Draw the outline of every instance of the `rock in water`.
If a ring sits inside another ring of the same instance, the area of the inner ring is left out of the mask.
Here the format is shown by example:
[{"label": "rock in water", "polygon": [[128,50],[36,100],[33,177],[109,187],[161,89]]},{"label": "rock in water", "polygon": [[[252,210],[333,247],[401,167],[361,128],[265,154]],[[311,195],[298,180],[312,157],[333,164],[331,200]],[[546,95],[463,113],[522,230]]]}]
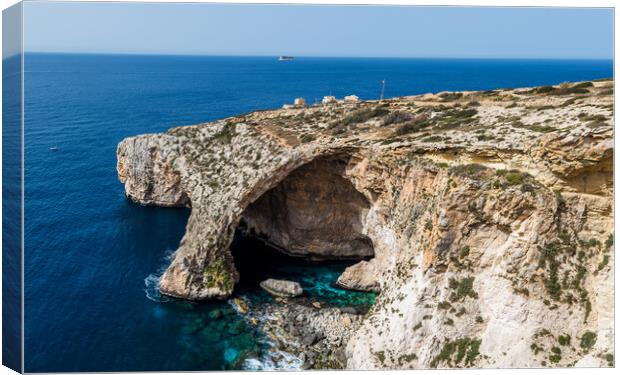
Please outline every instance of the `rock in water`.
[{"label": "rock in water", "polygon": [[379,287],[373,264],[366,261],[362,261],[346,268],[344,272],[339,277],[336,282],[337,286],[347,289],[365,291],[378,291]]},{"label": "rock in water", "polygon": [[261,282],[260,285],[266,291],[275,296],[282,297],[295,297],[300,296],[303,292],[303,290],[299,283],[286,280],[268,279]]},{"label": "rock in water", "polygon": [[249,312],[249,308],[246,302],[243,300],[239,298],[234,298],[232,301],[233,304],[237,311],[242,314],[246,314]]}]

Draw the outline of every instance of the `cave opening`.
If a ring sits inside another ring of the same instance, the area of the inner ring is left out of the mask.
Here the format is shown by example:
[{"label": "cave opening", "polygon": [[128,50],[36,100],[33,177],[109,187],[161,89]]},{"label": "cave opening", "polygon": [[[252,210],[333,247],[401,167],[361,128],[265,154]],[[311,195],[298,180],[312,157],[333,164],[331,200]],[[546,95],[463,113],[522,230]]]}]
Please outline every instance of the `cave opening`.
[{"label": "cave opening", "polygon": [[374,295],[364,292],[345,291],[335,285],[338,276],[348,267],[362,260],[367,260],[375,256],[372,240],[364,232],[364,224],[371,204],[366,197],[355,188],[351,182],[343,176],[349,159],[344,155],[318,158],[296,169],[275,186],[263,194],[246,208],[239,223],[231,249],[240,280],[237,286],[238,291],[253,289],[262,281],[268,278],[284,279],[299,282],[304,289],[305,297],[331,300],[336,303],[348,303],[349,298],[361,299],[365,305]]}]

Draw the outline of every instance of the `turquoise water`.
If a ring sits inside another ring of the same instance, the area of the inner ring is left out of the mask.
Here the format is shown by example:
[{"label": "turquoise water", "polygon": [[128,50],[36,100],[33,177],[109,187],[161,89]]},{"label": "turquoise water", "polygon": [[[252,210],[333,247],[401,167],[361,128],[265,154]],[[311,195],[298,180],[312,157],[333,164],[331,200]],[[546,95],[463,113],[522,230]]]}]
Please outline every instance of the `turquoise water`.
[{"label": "turquoise water", "polygon": [[[612,76],[612,61],[405,59],[335,59],[301,58],[283,64],[270,57],[202,57],[26,54],[25,59],[25,311],[25,372],[172,370],[215,370],[242,366],[244,357],[260,356],[268,344],[225,302],[193,303],[164,299],[157,295],[156,280],[182,237],[189,210],[141,207],[126,200],[116,174],[116,146],[124,137],[163,131],[171,127],[208,121],[258,109],[277,108],[299,96],[312,103],[326,95],[357,95],[364,99],[377,99],[383,78],[387,80],[386,97],[447,90],[466,90],[539,85]],[[335,305],[365,305],[373,297],[334,289],[331,283],[346,264],[292,264],[272,270],[276,275],[299,280],[308,292],[306,298],[319,298]],[[238,293],[246,293],[253,303],[270,299],[244,279]]]},{"label": "turquoise water", "polygon": [[[234,310],[232,303],[222,302],[192,303],[161,295],[157,288],[158,277],[164,271],[163,266],[158,273],[150,275],[145,281],[147,298],[164,306],[158,313],[165,317],[170,311],[168,307],[184,315],[185,321],[181,327],[179,341],[182,347],[181,363],[190,364],[196,368],[210,368],[217,362],[220,369],[238,369],[247,368],[246,360],[250,359],[263,360],[270,357],[270,340]],[[318,300],[324,307],[352,307],[361,312],[365,312],[374,302],[375,293],[369,293],[343,290],[334,285],[338,277],[346,267],[355,262],[349,261],[308,262],[302,259],[286,256],[266,246],[258,240],[237,235],[232,245],[233,254],[241,278],[234,296],[243,300],[252,308],[257,308],[262,304],[274,302],[274,298],[258,286],[259,282],[268,278],[280,278],[299,282],[305,291],[296,301],[307,304]],[[268,363],[267,368],[283,369],[290,368],[286,363]]]}]

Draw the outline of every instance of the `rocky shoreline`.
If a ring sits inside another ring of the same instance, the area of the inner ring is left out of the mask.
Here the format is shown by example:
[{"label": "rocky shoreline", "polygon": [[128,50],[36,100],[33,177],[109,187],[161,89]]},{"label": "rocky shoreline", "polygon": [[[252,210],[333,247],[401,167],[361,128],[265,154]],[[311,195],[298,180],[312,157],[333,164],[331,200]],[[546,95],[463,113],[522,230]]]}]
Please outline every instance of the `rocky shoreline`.
[{"label": "rocky shoreline", "polygon": [[[129,198],[141,204],[192,207],[185,235],[158,285],[163,294],[191,300],[226,299],[233,295],[240,276],[229,247],[239,226],[292,256],[313,259],[369,259],[347,269],[338,280],[342,287],[381,291],[367,317],[355,320],[347,315],[290,303],[273,305],[268,313],[278,318],[264,329],[290,338],[291,349],[301,336],[322,354],[312,358],[311,366],[357,369],[608,366],[613,362],[614,339],[613,152],[613,80],[600,80],[538,87],[427,94],[376,101],[336,102],[249,113],[204,124],[174,128],[164,133],[130,137],[119,143],[117,171]],[[288,320],[296,314],[312,332]],[[352,319],[351,330],[339,331],[344,318]],[[565,346],[567,336],[581,345]]]},{"label": "rocky shoreline", "polygon": [[237,310],[240,314],[269,338],[275,352],[289,353],[291,357],[299,360],[295,364],[301,369],[346,369],[346,360],[345,349],[352,331],[360,325],[364,315],[363,312],[351,307],[333,307],[303,298],[278,298],[272,303],[265,303],[254,306],[248,306],[248,301],[240,302],[248,307]]}]

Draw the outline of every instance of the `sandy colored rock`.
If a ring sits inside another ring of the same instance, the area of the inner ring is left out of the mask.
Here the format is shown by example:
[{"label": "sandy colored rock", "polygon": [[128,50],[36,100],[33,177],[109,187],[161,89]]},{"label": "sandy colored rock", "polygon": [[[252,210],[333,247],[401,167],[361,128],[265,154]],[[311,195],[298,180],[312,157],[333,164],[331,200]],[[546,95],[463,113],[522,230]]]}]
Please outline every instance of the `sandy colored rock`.
[{"label": "sandy colored rock", "polygon": [[[287,254],[309,258],[332,258],[369,256],[380,291],[371,310],[346,338],[346,366],[352,369],[394,369],[444,367],[564,367],[572,365],[607,365],[606,356],[613,352],[614,259],[613,236],[613,97],[610,82],[582,83],[588,93],[539,92],[534,88],[436,94],[389,99],[261,111],[204,124],[174,128],[164,133],[125,138],[118,147],[118,172],[128,197],[141,204],[192,207],[185,234],[159,285],[163,294],[195,300],[230,297],[239,278],[229,247],[236,229],[255,234]],[[341,276],[351,284],[366,284],[368,272],[361,266]],[[443,349],[456,345],[467,349],[468,360],[438,355]],[[551,349],[567,334],[574,344],[562,348],[561,357],[551,357]],[[580,340],[596,335],[595,344],[581,349]]]},{"label": "sandy colored rock", "polygon": [[346,268],[344,272],[339,277],[336,282],[337,285],[343,288],[362,291],[379,291],[379,284],[376,272],[372,263],[366,261],[362,261]]},{"label": "sandy colored rock", "polygon": [[299,296],[303,294],[303,290],[299,283],[286,280],[268,279],[261,282],[260,286],[269,293],[275,296],[284,297],[295,297]]}]

